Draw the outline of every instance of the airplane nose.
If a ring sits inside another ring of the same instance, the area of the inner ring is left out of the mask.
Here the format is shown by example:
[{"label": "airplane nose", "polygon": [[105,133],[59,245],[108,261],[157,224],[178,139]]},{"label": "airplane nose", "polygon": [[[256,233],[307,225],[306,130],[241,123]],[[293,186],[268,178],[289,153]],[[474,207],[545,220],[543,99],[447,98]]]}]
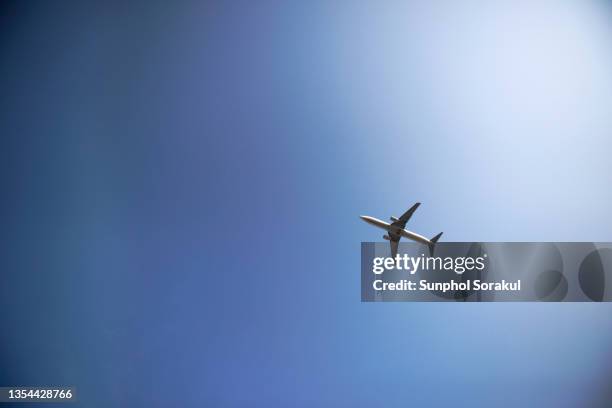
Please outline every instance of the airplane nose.
[{"label": "airplane nose", "polygon": [[372,218],[368,216],[361,215],[360,218],[364,221],[370,224],[372,223]]}]

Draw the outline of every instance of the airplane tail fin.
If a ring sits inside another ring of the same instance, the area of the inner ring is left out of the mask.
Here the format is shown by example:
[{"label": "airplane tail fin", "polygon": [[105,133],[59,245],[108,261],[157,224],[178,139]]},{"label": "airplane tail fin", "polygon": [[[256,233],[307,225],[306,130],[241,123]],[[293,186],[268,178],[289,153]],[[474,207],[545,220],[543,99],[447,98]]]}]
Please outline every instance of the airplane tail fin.
[{"label": "airplane tail fin", "polygon": [[434,250],[435,245],[441,236],[442,236],[443,232],[442,232],[430,239],[430,244],[428,245],[429,247],[430,255],[433,256]]}]

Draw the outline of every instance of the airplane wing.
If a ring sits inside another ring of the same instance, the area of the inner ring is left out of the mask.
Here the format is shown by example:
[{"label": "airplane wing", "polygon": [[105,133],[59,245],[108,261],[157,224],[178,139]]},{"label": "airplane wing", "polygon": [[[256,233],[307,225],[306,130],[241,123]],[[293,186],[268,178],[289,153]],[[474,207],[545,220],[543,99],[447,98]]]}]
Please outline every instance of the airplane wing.
[{"label": "airplane wing", "polygon": [[396,221],[391,225],[398,226],[403,229],[408,221],[416,210],[420,205],[420,202],[417,202],[409,209]]},{"label": "airplane wing", "polygon": [[398,252],[398,248],[399,240],[396,241],[390,240],[391,252],[391,257],[395,258]]}]

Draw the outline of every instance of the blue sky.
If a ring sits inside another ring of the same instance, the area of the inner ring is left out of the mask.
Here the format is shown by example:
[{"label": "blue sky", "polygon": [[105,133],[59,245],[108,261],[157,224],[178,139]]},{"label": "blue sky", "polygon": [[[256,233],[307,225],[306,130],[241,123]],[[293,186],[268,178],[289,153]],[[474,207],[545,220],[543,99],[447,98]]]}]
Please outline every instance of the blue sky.
[{"label": "blue sky", "polygon": [[104,5],[7,2],[2,17],[2,89],[6,97],[1,114],[5,187],[0,321],[10,328],[0,337],[3,384],[75,384],[82,406],[216,406],[543,406],[581,406],[606,398],[612,328],[606,304],[360,304],[360,242],[382,240],[358,215],[396,216],[418,200],[423,204],[409,226],[429,237],[443,229],[447,241],[610,241],[610,146],[612,87],[611,16],[604,2],[391,2],[323,3],[319,2],[220,2]]}]

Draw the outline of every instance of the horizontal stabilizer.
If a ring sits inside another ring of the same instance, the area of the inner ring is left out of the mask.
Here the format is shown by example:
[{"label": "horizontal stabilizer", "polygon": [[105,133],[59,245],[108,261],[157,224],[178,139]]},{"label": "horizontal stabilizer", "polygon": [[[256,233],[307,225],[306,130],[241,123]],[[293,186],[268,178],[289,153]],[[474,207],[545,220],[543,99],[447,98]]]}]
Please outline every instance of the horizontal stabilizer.
[{"label": "horizontal stabilizer", "polygon": [[441,236],[442,236],[443,232],[442,232],[430,239],[430,244],[428,245],[429,247],[430,255],[433,256],[434,250],[435,245]]}]

